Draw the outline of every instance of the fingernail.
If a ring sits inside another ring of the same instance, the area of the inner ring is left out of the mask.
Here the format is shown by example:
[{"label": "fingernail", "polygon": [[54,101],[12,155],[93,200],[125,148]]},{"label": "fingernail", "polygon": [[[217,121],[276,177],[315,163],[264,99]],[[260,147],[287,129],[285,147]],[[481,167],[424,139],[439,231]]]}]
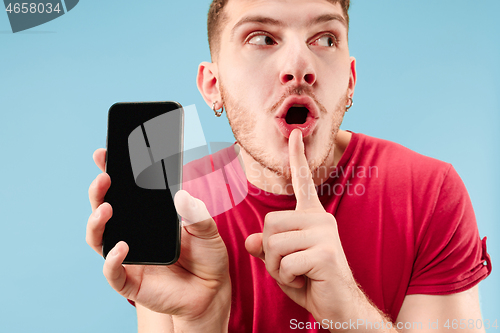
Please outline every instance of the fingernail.
[{"label": "fingernail", "polygon": [[293,129],[291,134],[294,132],[299,132],[299,134],[298,134],[301,140],[302,138],[302,131],[300,129],[296,128],[297,129]]},{"label": "fingernail", "polygon": [[194,209],[195,208],[197,207],[197,204],[195,199],[191,196],[190,199],[190,207]]}]

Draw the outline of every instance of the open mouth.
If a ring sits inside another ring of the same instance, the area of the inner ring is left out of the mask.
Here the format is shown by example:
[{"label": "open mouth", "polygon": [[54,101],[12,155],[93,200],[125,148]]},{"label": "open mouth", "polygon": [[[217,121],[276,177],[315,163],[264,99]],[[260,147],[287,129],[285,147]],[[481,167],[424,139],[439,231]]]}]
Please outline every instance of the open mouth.
[{"label": "open mouth", "polygon": [[286,123],[289,124],[303,124],[306,122],[309,112],[309,111],[305,106],[301,105],[292,105],[294,106],[290,107],[286,114],[285,119]]},{"label": "open mouth", "polygon": [[295,129],[301,129],[303,137],[310,135],[314,129],[317,122],[317,118],[315,117],[315,113],[312,105],[306,101],[303,105],[301,100],[300,103],[302,104],[297,104],[297,100],[294,104],[292,101],[289,105],[288,110],[286,104],[284,107],[275,119],[278,129],[282,134],[285,138],[289,138],[291,132]]}]

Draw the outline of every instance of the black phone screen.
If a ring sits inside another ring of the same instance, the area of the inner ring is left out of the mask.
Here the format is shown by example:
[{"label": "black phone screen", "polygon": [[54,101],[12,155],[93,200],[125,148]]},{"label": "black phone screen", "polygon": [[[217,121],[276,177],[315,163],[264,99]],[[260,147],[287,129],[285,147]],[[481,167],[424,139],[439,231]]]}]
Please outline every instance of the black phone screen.
[{"label": "black phone screen", "polygon": [[103,236],[103,254],[105,258],[109,251],[120,241],[125,241],[129,246],[129,252],[124,261],[125,264],[151,264],[166,265],[174,263],[180,254],[180,217],[176,211],[173,200],[175,193],[181,188],[182,172],[183,134],[184,113],[181,104],[174,102],[144,102],[142,103],[116,103],[109,109],[106,163],[106,171],[111,179],[111,185],[104,198],[112,207],[113,215],[107,223]]}]

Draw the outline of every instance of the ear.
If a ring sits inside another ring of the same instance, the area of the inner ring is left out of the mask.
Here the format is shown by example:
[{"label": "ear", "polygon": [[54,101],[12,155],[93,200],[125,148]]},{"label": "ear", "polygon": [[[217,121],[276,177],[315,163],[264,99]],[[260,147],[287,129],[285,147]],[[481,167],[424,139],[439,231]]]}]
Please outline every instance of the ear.
[{"label": "ear", "polygon": [[356,83],[357,76],[356,73],[356,60],[355,58],[351,56],[350,59],[350,74],[348,90],[348,97],[352,97],[353,96]]},{"label": "ear", "polygon": [[218,103],[215,105],[216,109],[220,109],[222,106],[221,96],[218,85],[218,69],[217,64],[208,62],[203,62],[198,66],[197,81],[197,86],[206,103],[211,109],[213,103],[216,102]]}]

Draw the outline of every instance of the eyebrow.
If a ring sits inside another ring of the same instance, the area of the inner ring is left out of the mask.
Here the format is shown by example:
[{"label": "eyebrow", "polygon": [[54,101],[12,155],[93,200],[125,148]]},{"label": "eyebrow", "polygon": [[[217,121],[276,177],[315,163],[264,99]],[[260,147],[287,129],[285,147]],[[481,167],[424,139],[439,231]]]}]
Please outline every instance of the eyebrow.
[{"label": "eyebrow", "polygon": [[[247,16],[243,18],[234,25],[231,31],[230,39],[232,39],[237,28],[244,24],[251,23],[257,23],[275,26],[282,27],[286,25],[284,22],[268,17],[259,15],[254,15],[252,16]],[[332,21],[339,21],[347,30],[347,25],[346,21],[343,16],[336,14],[324,14],[319,16],[318,16],[307,22],[306,26],[309,27],[315,25]]]}]

